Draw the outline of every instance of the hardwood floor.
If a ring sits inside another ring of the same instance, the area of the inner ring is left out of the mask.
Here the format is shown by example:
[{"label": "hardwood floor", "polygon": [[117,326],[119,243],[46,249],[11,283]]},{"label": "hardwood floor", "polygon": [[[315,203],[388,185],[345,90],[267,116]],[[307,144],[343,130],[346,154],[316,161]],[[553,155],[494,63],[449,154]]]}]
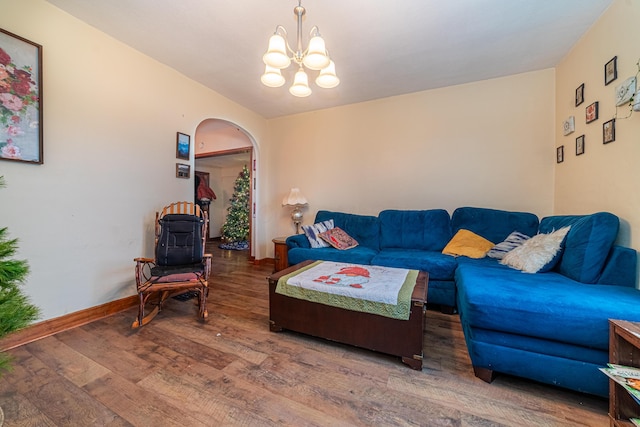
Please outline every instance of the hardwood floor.
[{"label": "hardwood floor", "polygon": [[273,266],[257,266],[247,261],[247,253],[214,249],[214,272],[209,300],[209,321],[203,324],[197,320],[194,300],[184,301],[172,300],[150,324],[134,331],[129,328],[137,310],[131,310],[8,351],[15,357],[14,370],[0,378],[0,404],[5,414],[5,426],[130,426],[306,425],[448,426],[608,426],[607,400],[502,375],[489,385],[473,376],[458,317],[428,310],[423,371],[413,371],[397,358],[288,332],[269,332],[267,278]]}]

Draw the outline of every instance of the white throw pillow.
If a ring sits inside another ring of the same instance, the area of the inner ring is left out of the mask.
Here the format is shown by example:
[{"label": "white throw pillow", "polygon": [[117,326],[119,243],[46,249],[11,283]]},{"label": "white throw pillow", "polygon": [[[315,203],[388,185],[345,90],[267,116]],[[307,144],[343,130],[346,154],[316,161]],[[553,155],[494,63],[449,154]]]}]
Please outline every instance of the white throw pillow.
[{"label": "white throw pillow", "polygon": [[508,252],[500,262],[513,268],[521,270],[528,273],[536,273],[542,270],[547,271],[554,267],[551,264],[559,259],[561,245],[570,228],[571,227],[565,227],[548,234],[539,234],[530,238],[520,246]]},{"label": "white throw pillow", "polygon": [[487,256],[497,259],[502,259],[507,253],[520,246],[531,237],[517,231],[514,231],[502,242],[494,246],[487,254]]},{"label": "white throw pillow", "polygon": [[326,241],[319,237],[320,234],[334,228],[334,223],[333,218],[322,222],[311,225],[304,225],[301,227],[304,233],[309,241],[312,248],[317,248],[328,247],[330,246]]}]

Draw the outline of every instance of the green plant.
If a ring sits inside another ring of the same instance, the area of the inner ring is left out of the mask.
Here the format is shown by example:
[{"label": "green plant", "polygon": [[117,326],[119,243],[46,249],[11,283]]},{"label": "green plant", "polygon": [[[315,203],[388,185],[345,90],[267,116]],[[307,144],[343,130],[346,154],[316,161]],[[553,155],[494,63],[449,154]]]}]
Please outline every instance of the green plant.
[{"label": "green plant", "polygon": [[[13,332],[26,326],[39,317],[40,309],[29,302],[29,298],[25,295],[20,287],[29,272],[28,261],[12,259],[18,248],[18,239],[9,239],[7,226],[0,229],[0,230],[0,339]],[[10,369],[11,358],[0,352],[0,373]],[[0,175],[0,187],[5,187],[4,177]]]}]

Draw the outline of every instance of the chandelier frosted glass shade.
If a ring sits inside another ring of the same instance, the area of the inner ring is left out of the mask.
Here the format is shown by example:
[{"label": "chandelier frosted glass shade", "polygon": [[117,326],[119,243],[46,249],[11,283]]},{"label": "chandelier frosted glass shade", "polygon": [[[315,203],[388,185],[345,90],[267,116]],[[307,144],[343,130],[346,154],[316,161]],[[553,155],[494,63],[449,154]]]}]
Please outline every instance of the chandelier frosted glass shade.
[{"label": "chandelier frosted glass shade", "polygon": [[340,81],[335,72],[335,66],[334,62],[330,60],[329,65],[321,70],[320,75],[316,78],[315,82],[319,87],[328,89],[336,87],[340,82]]},{"label": "chandelier frosted glass shade", "polygon": [[326,54],[325,42],[319,35],[315,35],[317,36],[312,37],[309,43],[308,51],[303,60],[303,64],[308,68],[314,70],[320,70],[328,66],[330,61],[329,57]]},{"label": "chandelier frosted glass shade", "polygon": [[263,62],[268,66],[279,69],[287,68],[290,64],[291,60],[288,56],[286,50],[286,42],[283,36],[279,34],[273,34],[270,38],[267,52],[263,56]]},{"label": "chandelier frosted glass shade", "polygon": [[297,18],[297,43],[294,50],[288,43],[286,29],[280,25],[276,26],[274,34],[270,37],[267,51],[263,56],[263,61],[266,66],[265,71],[261,78],[262,83],[269,87],[281,87],[286,80],[279,70],[288,68],[292,61],[298,65],[299,69],[295,74],[293,85],[289,89],[291,94],[298,97],[308,97],[312,92],[308,83],[308,77],[304,68],[321,72],[314,81],[320,88],[335,88],[340,82],[335,71],[335,64],[331,60],[326,49],[325,44],[317,26],[313,26],[309,34],[310,38],[307,50],[302,47],[302,19],[306,12],[305,8],[301,6],[301,0],[298,0],[298,6],[294,8],[294,14]]},{"label": "chandelier frosted glass shade", "polygon": [[301,66],[300,69],[296,72],[293,85],[290,87],[289,92],[293,95],[297,97],[304,97],[309,96],[312,92],[308,84],[308,79],[307,75]]},{"label": "chandelier frosted glass shade", "polygon": [[261,76],[261,80],[263,84],[269,87],[280,87],[285,83],[285,79],[282,75],[279,69],[266,65],[265,68],[265,73]]}]

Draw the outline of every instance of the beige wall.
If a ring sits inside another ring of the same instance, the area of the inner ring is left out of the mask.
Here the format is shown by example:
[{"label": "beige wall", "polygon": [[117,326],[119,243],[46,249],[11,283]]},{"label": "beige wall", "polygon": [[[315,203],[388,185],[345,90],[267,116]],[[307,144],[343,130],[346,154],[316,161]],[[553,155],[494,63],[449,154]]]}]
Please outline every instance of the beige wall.
[{"label": "beige wall", "polygon": [[311,224],[317,210],[326,209],[374,215],[385,208],[420,209],[443,208],[451,211],[460,206],[475,206],[530,211],[542,216],[552,214],[554,153],[554,70],[549,69],[514,76],[433,90],[270,120],[270,138],[273,142],[268,154],[270,193],[264,195],[268,211],[274,213],[272,236],[292,234],[294,230],[287,209],[279,204],[291,187],[299,187],[309,201],[304,223]]},{"label": "beige wall", "polygon": [[[193,199],[193,180],[175,179],[176,131],[192,135],[200,121],[213,117],[231,121],[251,133],[259,147],[266,140],[267,122],[263,118],[113,39],[41,0],[1,0],[0,27],[43,45],[44,101],[44,164],[40,166],[4,161],[0,162],[0,174],[5,176],[8,187],[0,190],[0,225],[9,227],[10,236],[20,238],[19,258],[27,259],[32,267],[25,289],[41,309],[45,320],[134,294],[133,257],[151,255],[153,245],[152,228],[154,212],[169,201]],[[193,169],[193,148],[190,163]]]},{"label": "beige wall", "polygon": [[[640,192],[637,187],[640,182],[640,112],[635,112],[627,119],[619,119],[630,114],[627,107],[619,107],[617,113],[620,118],[616,121],[616,141],[606,145],[602,144],[602,125],[616,114],[614,98],[615,86],[638,72],[637,62],[640,58],[640,2],[636,0],[616,0],[597,23],[583,37],[557,67],[556,94],[556,145],[565,145],[565,161],[555,166],[555,211],[559,214],[573,214],[608,211],[621,217],[621,231],[618,243],[640,250]],[[618,59],[618,79],[608,85],[604,86],[604,65],[615,55]],[[599,119],[589,124],[585,124],[585,107],[595,101],[599,101]],[[562,120],[575,115],[576,132],[564,137],[561,128]],[[574,106],[575,90],[581,83],[585,83],[585,103],[578,107]],[[585,155],[575,156],[575,137],[585,134]]]}]

